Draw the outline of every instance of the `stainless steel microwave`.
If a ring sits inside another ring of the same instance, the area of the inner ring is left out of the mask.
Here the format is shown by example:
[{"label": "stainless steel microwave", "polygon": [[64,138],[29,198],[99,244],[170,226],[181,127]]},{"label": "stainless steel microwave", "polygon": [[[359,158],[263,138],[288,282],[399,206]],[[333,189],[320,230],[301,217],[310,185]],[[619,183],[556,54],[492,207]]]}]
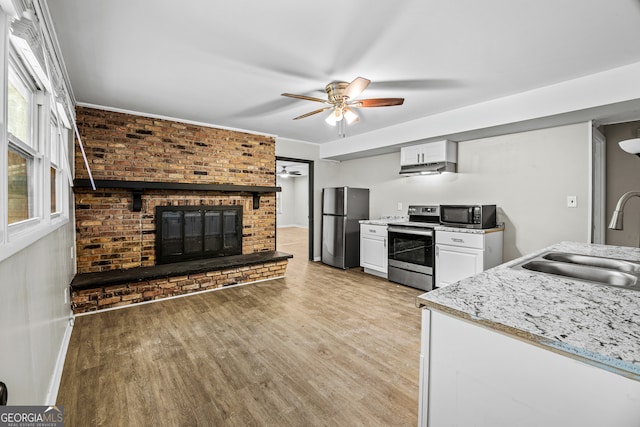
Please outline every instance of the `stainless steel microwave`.
[{"label": "stainless steel microwave", "polygon": [[441,225],[465,228],[469,228],[486,229],[496,227],[496,205],[440,205],[440,221]]}]

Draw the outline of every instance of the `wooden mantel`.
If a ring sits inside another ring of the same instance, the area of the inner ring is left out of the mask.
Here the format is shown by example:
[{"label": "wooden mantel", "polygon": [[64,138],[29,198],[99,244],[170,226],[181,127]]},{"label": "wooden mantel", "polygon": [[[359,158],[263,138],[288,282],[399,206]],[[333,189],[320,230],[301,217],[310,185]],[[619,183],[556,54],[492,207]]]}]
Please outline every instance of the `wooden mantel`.
[{"label": "wooden mantel", "polygon": [[[281,192],[281,187],[275,186],[262,186],[223,184],[186,183],[168,182],[128,181],[124,180],[94,180],[95,188],[108,188],[129,189],[132,191],[133,199],[132,210],[136,212],[141,211],[142,203],[141,197],[144,190],[162,190],[201,191],[232,192],[241,192],[252,193],[253,197],[253,209],[259,209],[260,194],[265,193],[270,193]],[[74,187],[81,188],[92,188],[90,179],[74,179]]]}]

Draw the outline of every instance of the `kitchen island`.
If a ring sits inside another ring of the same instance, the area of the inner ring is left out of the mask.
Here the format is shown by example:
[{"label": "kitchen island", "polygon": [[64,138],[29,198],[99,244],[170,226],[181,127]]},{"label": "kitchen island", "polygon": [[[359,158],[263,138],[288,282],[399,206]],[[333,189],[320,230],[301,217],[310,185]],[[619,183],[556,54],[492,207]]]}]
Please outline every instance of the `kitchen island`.
[{"label": "kitchen island", "polygon": [[640,426],[640,292],[513,268],[524,260],[549,250],[636,261],[640,261],[640,249],[564,242],[481,273],[452,285],[420,296],[416,301],[423,309],[420,399],[420,424],[435,426],[606,426]]}]

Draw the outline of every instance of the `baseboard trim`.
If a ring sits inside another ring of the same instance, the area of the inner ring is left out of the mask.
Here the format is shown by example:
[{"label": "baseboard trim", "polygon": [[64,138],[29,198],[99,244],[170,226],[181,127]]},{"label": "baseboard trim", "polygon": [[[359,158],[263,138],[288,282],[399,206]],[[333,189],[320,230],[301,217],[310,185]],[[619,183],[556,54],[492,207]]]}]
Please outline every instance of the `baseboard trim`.
[{"label": "baseboard trim", "polygon": [[57,396],[61,382],[62,375],[73,327],[73,321],[74,317],[72,313],[68,321],[57,358],[53,374],[50,383],[47,395],[46,400],[43,404],[48,406],[52,406],[56,405]]}]

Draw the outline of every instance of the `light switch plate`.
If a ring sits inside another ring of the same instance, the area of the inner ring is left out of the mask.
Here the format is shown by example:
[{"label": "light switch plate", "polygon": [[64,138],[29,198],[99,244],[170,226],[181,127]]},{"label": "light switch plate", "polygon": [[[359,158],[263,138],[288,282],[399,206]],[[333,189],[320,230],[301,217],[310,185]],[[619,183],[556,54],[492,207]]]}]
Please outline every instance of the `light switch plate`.
[{"label": "light switch plate", "polygon": [[570,208],[576,208],[577,206],[577,196],[567,196],[567,207]]},{"label": "light switch plate", "polygon": [[402,211],[403,207],[403,206],[402,202],[397,202],[397,209],[398,211]]}]

